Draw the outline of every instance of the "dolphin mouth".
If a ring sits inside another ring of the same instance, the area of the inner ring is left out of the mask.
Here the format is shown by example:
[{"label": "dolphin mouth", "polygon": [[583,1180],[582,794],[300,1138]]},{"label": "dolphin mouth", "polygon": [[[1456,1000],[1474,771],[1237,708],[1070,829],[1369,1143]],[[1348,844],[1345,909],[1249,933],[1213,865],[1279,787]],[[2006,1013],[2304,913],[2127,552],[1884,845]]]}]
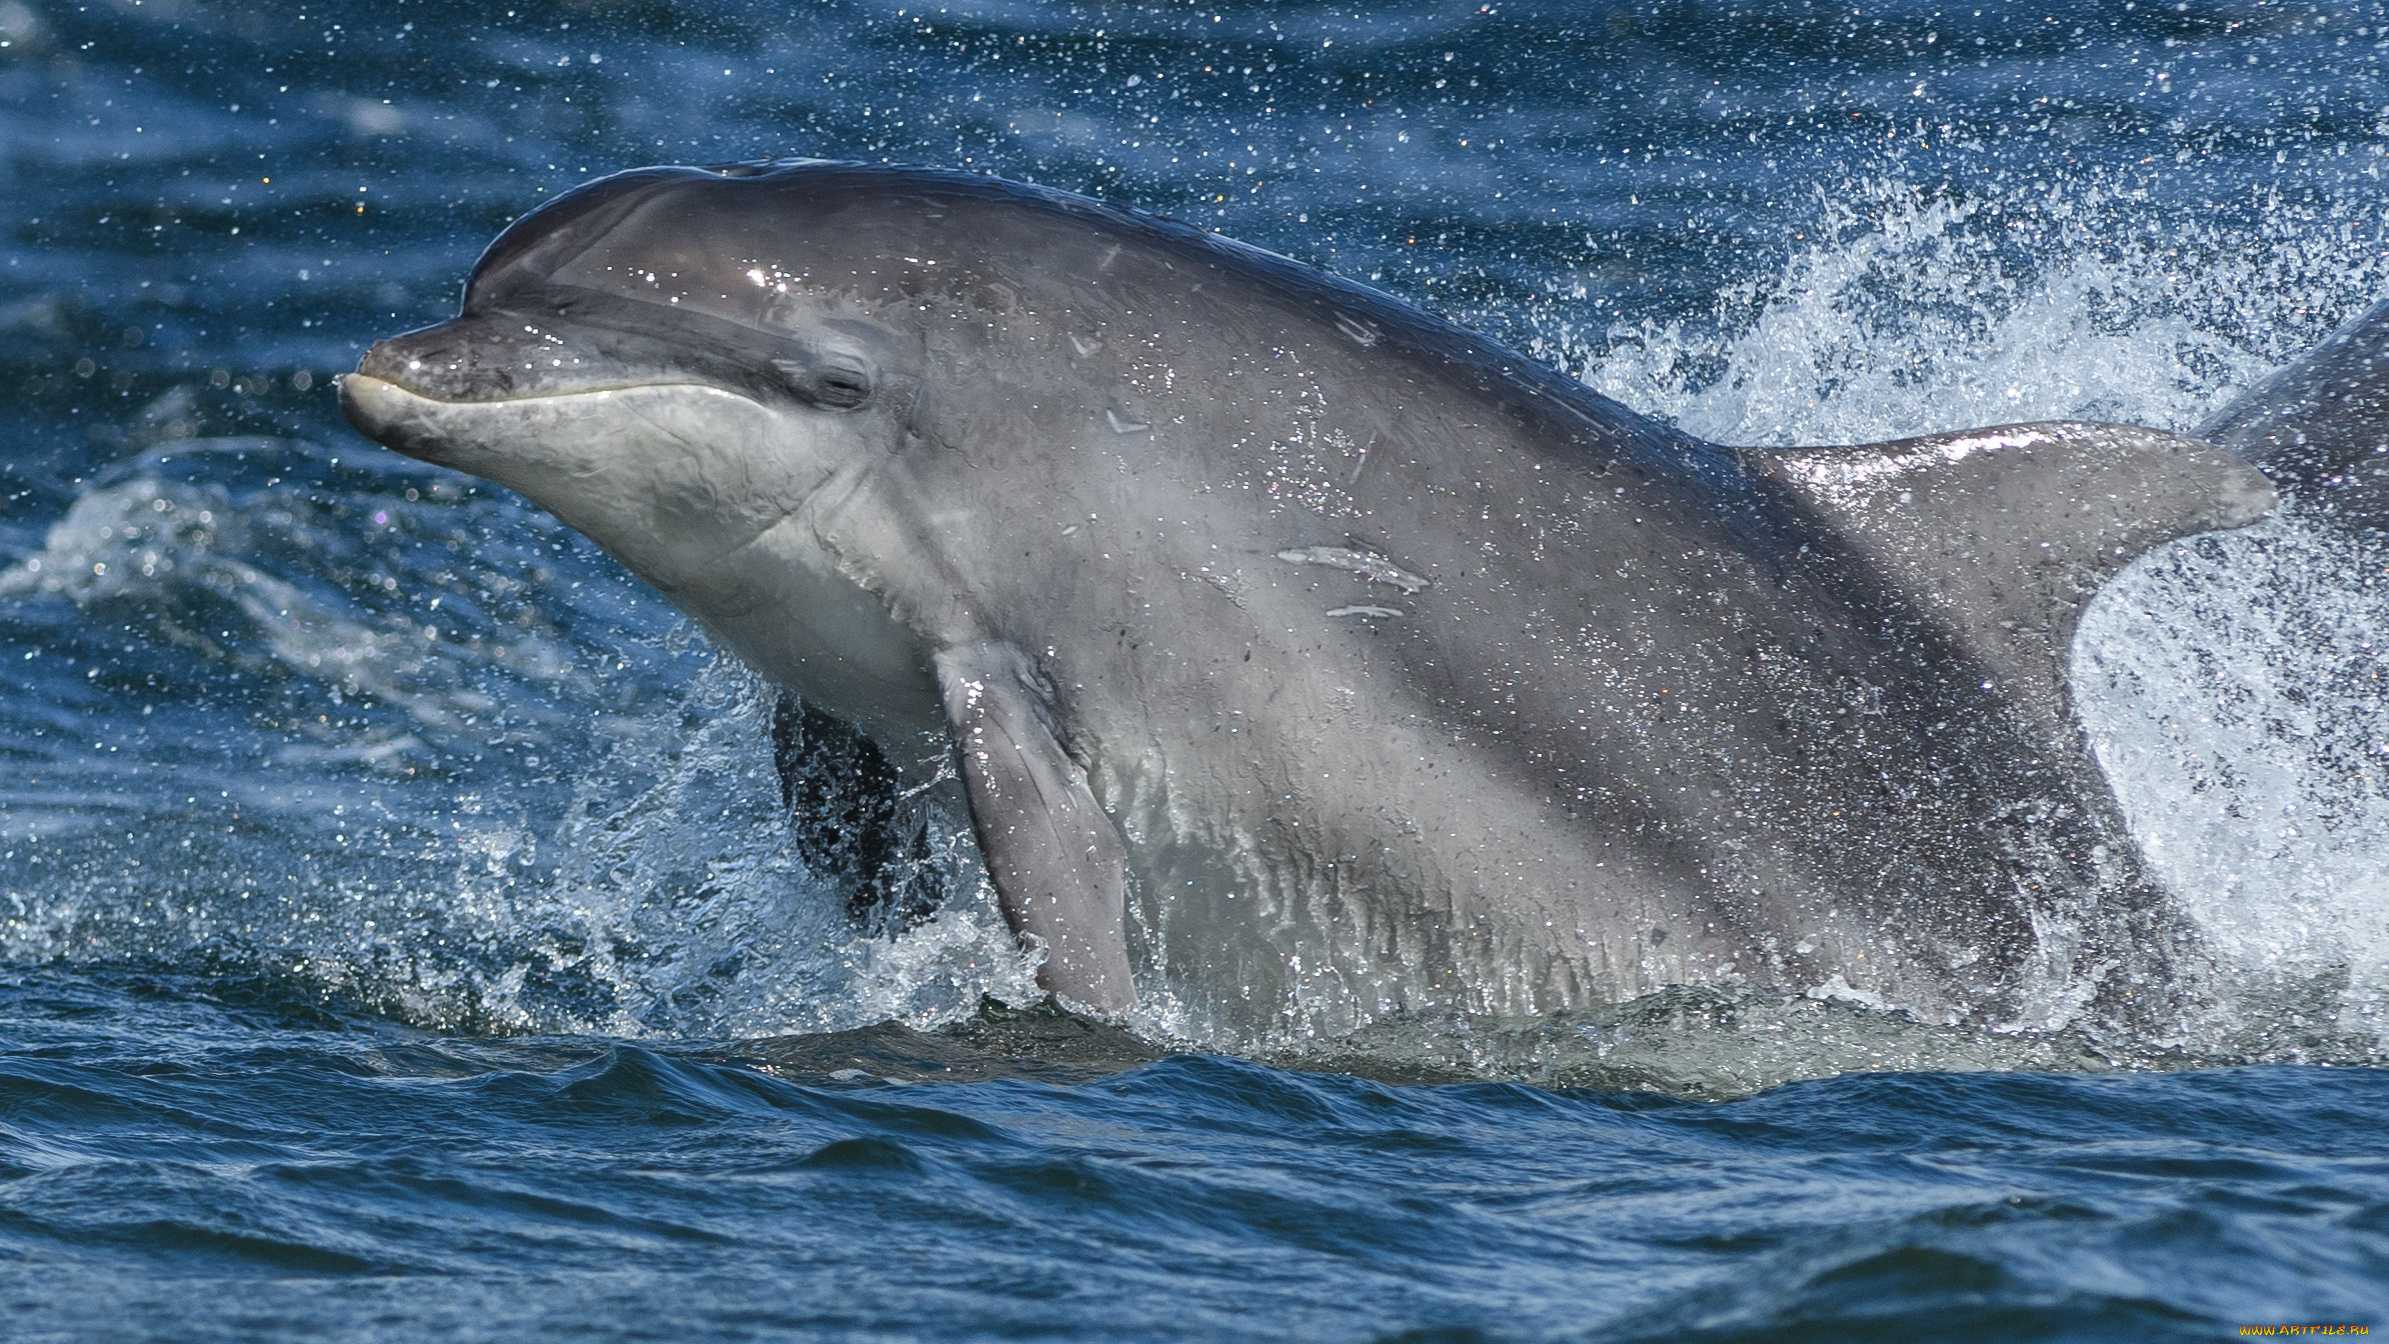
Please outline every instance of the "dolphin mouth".
[{"label": "dolphin mouth", "polygon": [[348,422],[364,436],[405,455],[440,465],[451,465],[455,438],[440,411],[469,404],[432,397],[384,377],[360,371],[340,376],[337,380],[339,406]]},{"label": "dolphin mouth", "polygon": [[564,410],[576,400],[652,388],[701,389],[760,403],[758,390],[708,368],[685,368],[652,340],[627,339],[549,318],[536,321],[522,314],[496,312],[467,315],[377,342],[365,352],[356,371],[339,379],[339,398],[344,415],[357,430],[397,452],[436,464],[471,470],[472,444],[494,432],[488,415],[503,408]]},{"label": "dolphin mouth", "polygon": [[736,368],[689,367],[659,341],[504,312],[465,316],[374,343],[361,358],[355,374],[390,383],[423,399],[455,405],[495,404],[649,386],[702,385],[750,396],[763,389],[746,387]]},{"label": "dolphin mouth", "polygon": [[382,396],[378,389],[390,389],[422,403],[455,408],[498,407],[565,400],[648,389],[687,388],[757,400],[743,392],[696,379],[668,377],[552,389],[519,390],[493,395],[444,396],[440,391],[410,384],[407,380],[360,371],[335,376],[344,410],[349,406],[349,385],[359,384],[358,396]]},{"label": "dolphin mouth", "polygon": [[828,411],[852,411],[871,401],[882,377],[881,360],[867,342],[835,328],[804,334],[766,330],[705,313],[677,309],[574,287],[559,287],[538,303],[471,309],[457,318],[378,342],[366,351],[356,370],[429,399],[454,404],[515,402],[565,395],[678,385],[707,387],[767,405]]},{"label": "dolphin mouth", "polygon": [[753,401],[740,392],[686,379],[670,379],[568,389],[531,391],[496,397],[463,398],[443,397],[378,374],[359,371],[340,376],[336,381],[342,414],[358,432],[395,452],[433,464],[484,474],[471,460],[474,444],[483,436],[474,431],[488,412],[545,405],[562,410],[573,403],[604,399],[616,394],[661,389],[682,389]]}]

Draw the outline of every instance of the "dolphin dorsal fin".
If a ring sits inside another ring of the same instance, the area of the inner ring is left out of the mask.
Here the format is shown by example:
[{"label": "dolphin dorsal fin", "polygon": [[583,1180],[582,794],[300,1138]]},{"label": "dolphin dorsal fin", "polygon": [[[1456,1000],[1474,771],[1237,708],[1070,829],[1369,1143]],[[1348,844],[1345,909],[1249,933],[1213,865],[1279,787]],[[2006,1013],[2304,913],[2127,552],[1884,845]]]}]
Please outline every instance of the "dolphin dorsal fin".
[{"label": "dolphin dorsal fin", "polygon": [[2098,423],[2058,422],[1999,427],[1860,446],[1803,448],[1756,453],[1761,469],[1889,586],[1900,605],[1929,621],[2059,733],[2068,718],[2065,684],[2071,643],[2081,609],[2106,581],[2136,558],[2168,540],[2258,522],[2274,507],[2273,490],[2253,466],[2210,445],[2147,429]]}]

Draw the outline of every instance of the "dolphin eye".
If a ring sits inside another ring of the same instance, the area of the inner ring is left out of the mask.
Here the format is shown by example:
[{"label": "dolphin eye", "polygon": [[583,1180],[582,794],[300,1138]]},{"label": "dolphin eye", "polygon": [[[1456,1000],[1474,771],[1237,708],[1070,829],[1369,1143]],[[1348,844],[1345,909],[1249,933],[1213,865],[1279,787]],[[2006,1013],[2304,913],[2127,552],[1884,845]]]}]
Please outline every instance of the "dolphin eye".
[{"label": "dolphin eye", "polygon": [[844,409],[861,405],[869,397],[871,388],[868,376],[861,371],[834,367],[820,372],[816,381],[815,398],[820,404]]},{"label": "dolphin eye", "polygon": [[825,352],[810,360],[780,358],[770,361],[798,398],[818,407],[843,410],[861,406],[870,398],[873,388],[872,372],[862,359],[845,352]]}]

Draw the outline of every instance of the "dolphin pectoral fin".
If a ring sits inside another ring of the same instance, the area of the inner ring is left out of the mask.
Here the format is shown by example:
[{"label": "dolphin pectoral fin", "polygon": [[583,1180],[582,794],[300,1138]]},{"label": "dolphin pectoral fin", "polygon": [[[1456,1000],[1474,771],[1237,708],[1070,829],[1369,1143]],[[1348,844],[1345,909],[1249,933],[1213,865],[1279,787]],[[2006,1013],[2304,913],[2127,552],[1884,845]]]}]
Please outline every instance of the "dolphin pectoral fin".
[{"label": "dolphin pectoral fin", "polygon": [[1116,828],[1092,795],[1083,770],[1065,752],[1052,726],[1046,693],[1029,657],[1008,643],[986,642],[946,649],[936,659],[948,724],[958,745],[974,826],[1004,914],[1016,935],[1041,941],[1048,955],[1038,974],[1041,986],[1059,995],[1111,1012],[1127,1011],[1136,1004],[1125,942],[1125,850]]},{"label": "dolphin pectoral fin", "polygon": [[2216,447],[2156,431],[2110,424],[2063,422],[2010,426],[1870,445],[1753,452],[1763,472],[1830,536],[1868,562],[1839,569],[1880,575],[1906,612],[1930,622],[2021,702],[2035,704],[2053,732],[2067,731],[2066,671],[2080,610],[2106,581],[2136,558],[2170,539],[2259,522],[2275,505],[2272,488],[2250,464]]},{"label": "dolphin pectoral fin", "polygon": [[909,801],[896,768],[874,742],[855,728],[783,690],[775,703],[770,736],[783,806],[791,817],[793,847],[806,868],[816,877],[843,889],[846,914],[857,927],[875,936],[900,935],[935,916],[947,892],[943,866],[929,861],[926,809]]},{"label": "dolphin pectoral fin", "polygon": [[2352,320],[2295,363],[2264,380],[2193,431],[2194,436],[2229,449],[2264,469],[2286,495],[2313,504],[2344,522],[2376,528],[2389,527],[2389,301],[2384,301]]}]

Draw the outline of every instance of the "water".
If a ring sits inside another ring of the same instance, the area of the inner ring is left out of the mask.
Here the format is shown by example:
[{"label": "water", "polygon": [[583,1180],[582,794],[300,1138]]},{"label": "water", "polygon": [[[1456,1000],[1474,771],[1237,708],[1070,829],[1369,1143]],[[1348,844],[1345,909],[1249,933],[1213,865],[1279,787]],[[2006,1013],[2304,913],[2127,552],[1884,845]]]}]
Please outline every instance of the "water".
[{"label": "water", "polygon": [[0,1211],[12,1339],[991,1338],[1651,1339],[2196,1338],[2282,1317],[2378,1320],[2389,1192],[2379,1141],[2389,1102],[2381,1072],[2272,1068],[2090,1080],[2066,1075],[1854,1075],[1722,1105],[1503,1084],[1403,1087],[1185,1055],[1096,1081],[883,1082],[832,1050],[775,1065],[577,1037],[468,1042],[294,1009],[253,986],[155,977],[12,974],[0,992],[13,1049],[0,1074],[11,1131]]},{"label": "water", "polygon": [[2187,428],[2389,288],[2380,175],[2389,138],[2380,5],[1414,7],[399,5],[0,0],[0,985],[0,1281],[11,1338],[481,1337],[2172,1338],[2279,1322],[2389,1325],[2383,1017],[2389,914],[2377,632],[2389,623],[2389,553],[2308,516],[2161,550],[2098,598],[2076,644],[2077,705],[2153,867],[2206,932],[2219,964],[2199,1015],[2147,1040],[2041,1029],[1957,1036],[1833,995],[1682,993],[1562,1019],[1381,1021],[1348,1038],[1186,1039],[1042,1016],[960,837],[936,836],[956,901],[901,939],[862,934],[799,857],[772,777],[769,694],[584,542],[502,491],[400,460],[345,430],[327,388],[373,338],[446,316],[479,246],[531,204],[617,167],[804,153],[984,168],[1179,216],[1375,284],[1494,333],[1637,407],[1733,443],[1852,441],[2054,415]]}]

